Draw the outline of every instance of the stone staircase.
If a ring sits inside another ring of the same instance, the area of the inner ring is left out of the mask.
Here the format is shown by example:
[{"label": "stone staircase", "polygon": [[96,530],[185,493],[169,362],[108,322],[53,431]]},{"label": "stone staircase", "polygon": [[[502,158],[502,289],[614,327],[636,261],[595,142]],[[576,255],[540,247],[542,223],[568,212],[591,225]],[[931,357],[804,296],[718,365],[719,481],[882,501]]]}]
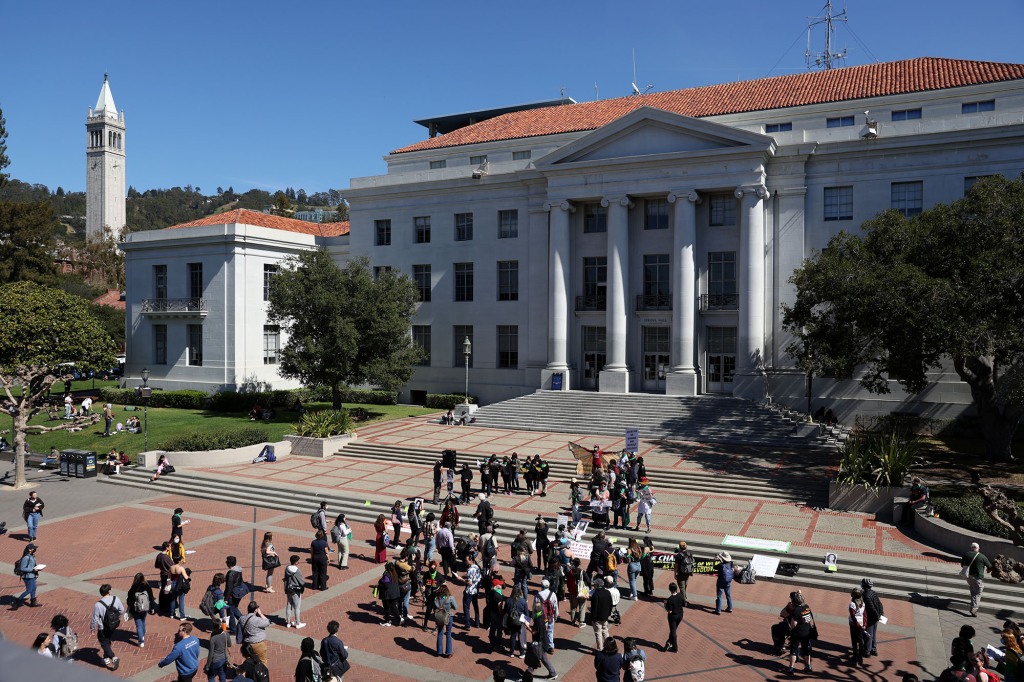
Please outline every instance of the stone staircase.
[{"label": "stone staircase", "polygon": [[[777,582],[798,588],[816,587],[845,593],[864,577],[872,577],[876,591],[884,598],[906,600],[936,608],[952,607],[966,612],[967,585],[957,574],[957,565],[927,561],[900,561],[887,557],[875,557],[857,554],[840,554],[840,574],[824,572],[820,551],[794,548],[779,558],[800,568],[794,577],[761,578],[758,582]],[[367,500],[373,495],[347,494],[331,489],[278,485],[208,473],[179,472],[161,479],[158,488],[160,492],[221,501],[227,500],[286,512],[305,513],[318,507],[320,500],[327,500],[333,509],[344,510],[352,522],[372,523],[380,513],[388,513],[393,496]],[[1019,587],[986,580],[985,596],[981,611],[999,618],[1023,618],[1024,612]],[[508,562],[508,545],[519,530],[524,528],[531,537],[534,520],[532,515],[511,513],[502,519],[497,535],[500,542],[499,559]],[[148,482],[150,473],[137,470],[124,470],[121,475],[101,478],[102,483],[143,488],[151,491],[155,488]],[[722,549],[721,545],[697,537],[687,539],[695,557],[709,559]],[[661,551],[672,551],[679,539],[656,532],[650,535],[655,548]],[[751,551],[731,549],[731,553],[739,566],[745,565]],[[627,530],[615,532],[620,544],[632,536],[643,536]],[[732,592],[739,600],[747,586],[737,585]]]},{"label": "stone staircase", "polygon": [[726,396],[699,396],[691,397],[642,394],[614,394],[579,391],[539,391],[527,395],[478,408],[475,415],[477,426],[516,430],[622,436],[626,428],[638,428],[642,439],[662,438],[687,441],[789,447],[819,447],[824,441],[795,437],[795,423],[786,413],[770,410],[754,402]]}]

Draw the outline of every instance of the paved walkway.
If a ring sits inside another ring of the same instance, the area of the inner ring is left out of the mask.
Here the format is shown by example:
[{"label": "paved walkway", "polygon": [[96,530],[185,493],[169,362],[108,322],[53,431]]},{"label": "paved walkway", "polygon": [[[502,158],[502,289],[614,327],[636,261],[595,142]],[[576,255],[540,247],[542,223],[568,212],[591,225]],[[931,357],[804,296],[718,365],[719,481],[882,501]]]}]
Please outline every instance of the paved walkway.
[{"label": "paved walkway", "polygon": [[[82,638],[81,663],[98,666],[97,646],[86,625],[101,582],[110,582],[122,599],[136,571],[154,578],[153,561],[158,544],[166,538],[172,509],[181,505],[193,522],[186,527],[186,544],[197,587],[188,598],[189,613],[197,617],[203,587],[228,554],[235,554],[249,574],[254,538],[273,530],[279,551],[307,556],[310,533],[307,509],[286,513],[245,506],[242,500],[209,501],[145,491],[103,485],[94,480],[61,481],[53,475],[31,472],[49,511],[39,533],[39,560],[48,565],[40,582],[40,607],[8,611],[21,583],[8,570],[0,574],[0,631],[9,640],[28,645],[58,611],[67,615]],[[514,681],[523,662],[489,650],[484,629],[456,630],[455,657],[444,660],[433,655],[434,635],[416,628],[380,628],[379,604],[370,598],[370,587],[379,575],[379,567],[359,556],[348,572],[332,568],[327,592],[305,592],[302,618],[309,626],[300,632],[283,627],[283,593],[255,595],[275,623],[269,634],[272,680],[291,680],[302,636],[324,637],[327,620],[338,619],[355,664],[349,680],[488,680],[493,667],[505,666]],[[622,602],[623,624],[612,629],[615,636],[636,636],[648,654],[648,679],[751,680],[785,679],[783,662],[770,653],[767,634],[791,587],[768,582],[734,586],[735,613],[713,616],[714,582],[710,577],[695,577],[690,584],[691,607],[679,632],[683,654],[662,653],[666,627],[660,600],[667,594],[668,573],[658,572],[655,601]],[[880,631],[880,655],[861,670],[844,665],[849,639],[845,618],[846,598],[838,592],[809,589],[804,591],[817,616],[822,637],[814,677],[839,680],[892,680],[905,670],[936,677],[946,660],[948,644],[965,618],[893,599],[886,602],[889,624]],[[740,509],[738,499],[705,495],[688,503],[673,499],[657,506],[664,530],[719,535],[724,531],[706,524],[724,522],[757,537],[797,530],[808,547],[830,532],[842,548],[849,538],[879,538],[897,531],[854,520],[855,515],[832,515],[790,505],[743,500],[753,506]],[[381,471],[378,463],[363,462],[340,468],[335,463],[295,459],[226,473],[236,476],[255,474],[281,482],[365,491],[367,498],[385,500],[426,493],[430,486],[423,467],[405,465]],[[171,647],[177,622],[152,616],[145,650],[136,647],[131,623],[119,630],[114,646],[123,663],[116,676],[145,682],[174,679],[174,674],[155,665]],[[445,429],[416,421],[360,431],[361,439],[398,438],[429,448],[446,444],[468,452],[470,440],[488,443],[479,450],[501,452],[496,441],[509,437],[472,429]],[[558,623],[554,663],[563,680],[592,680],[592,632]],[[0,486],[0,513],[12,532],[0,538],[0,562],[9,567],[24,547],[20,509],[24,494]],[[536,513],[566,496],[557,483],[548,498],[497,497],[499,513]],[[520,434],[532,438],[530,445],[504,444],[525,453],[559,453],[568,459],[564,435]],[[650,466],[694,464],[684,443],[674,454],[649,447],[645,452]],[[997,621],[971,620],[979,631],[978,643],[995,642]],[[369,556],[370,527],[356,524],[356,552]],[[670,520],[664,505],[691,507],[678,521]],[[912,540],[899,538],[897,548],[923,559]],[[206,639],[209,622],[199,619],[200,638]],[[585,438],[585,442],[614,445],[609,439]],[[435,443],[414,440],[420,429]],[[822,519],[844,519],[838,529]],[[256,569],[256,585],[262,585],[262,571]],[[692,447],[703,456],[709,448]],[[806,518],[806,527],[791,527]],[[461,588],[454,591],[461,606]]]}]

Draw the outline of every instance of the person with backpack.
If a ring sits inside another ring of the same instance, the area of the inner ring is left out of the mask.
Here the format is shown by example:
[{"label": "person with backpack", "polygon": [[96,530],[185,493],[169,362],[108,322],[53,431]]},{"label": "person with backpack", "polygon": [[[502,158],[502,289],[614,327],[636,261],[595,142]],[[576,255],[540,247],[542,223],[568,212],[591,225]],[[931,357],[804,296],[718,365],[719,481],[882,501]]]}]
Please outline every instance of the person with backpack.
[{"label": "person with backpack", "polygon": [[245,582],[242,568],[237,565],[237,559],[234,555],[225,557],[227,570],[223,587],[227,603],[229,629],[233,630],[235,625],[242,615],[239,606],[242,600],[247,597],[251,587]]},{"label": "person with backpack", "polygon": [[331,541],[335,543],[338,557],[338,568],[342,570],[348,570],[349,546],[352,534],[352,528],[347,522],[345,514],[341,513],[336,517],[334,525],[331,529],[330,534]]},{"label": "person with backpack", "polygon": [[720,615],[722,612],[721,604],[723,595],[725,596],[727,603],[726,613],[732,613],[733,607],[731,593],[731,587],[734,577],[734,567],[731,556],[729,552],[723,552],[715,556],[717,562],[716,569],[717,578],[716,583],[716,600],[715,615]]},{"label": "person with backpack", "polygon": [[546,639],[545,648],[548,653],[554,653],[554,632],[555,626],[558,616],[558,601],[554,592],[551,588],[551,582],[547,579],[543,579],[541,583],[541,590],[536,593],[534,600],[534,610],[539,608],[543,616],[546,633]]},{"label": "person with backpack", "polygon": [[304,637],[300,644],[300,658],[295,669],[295,682],[321,682],[324,678],[324,665],[319,655],[315,649],[315,641],[310,637]]},{"label": "person with backpack", "polygon": [[512,561],[513,569],[513,584],[519,587],[524,595],[529,593],[528,582],[533,570],[530,551],[528,544],[520,548],[518,552],[514,553]]},{"label": "person with backpack", "polygon": [[111,594],[112,586],[108,584],[102,584],[99,590],[100,598],[94,606],[92,617],[90,623],[90,630],[95,633],[103,653],[103,663],[110,671],[117,670],[119,663],[119,658],[115,656],[111,646],[112,638],[121,621],[121,617],[124,612],[124,606],[116,596]]},{"label": "person with backpack", "polygon": [[341,626],[337,620],[331,620],[326,627],[328,636],[321,640],[320,649],[320,655],[324,663],[328,668],[335,682],[343,682],[343,675],[352,667],[348,662],[348,650],[338,635]]},{"label": "person with backpack", "polygon": [[175,639],[175,643],[170,653],[158,663],[158,667],[162,668],[174,662],[178,675],[178,682],[191,682],[199,669],[199,655],[202,648],[198,638],[192,635],[193,625],[189,622],[183,622],[179,626]]},{"label": "person with backpack", "polygon": [[644,651],[637,646],[635,638],[628,637],[623,640],[623,653],[625,674],[623,677],[623,682],[643,682],[645,675],[646,655]]},{"label": "person with backpack", "polygon": [[322,531],[326,535],[328,531],[327,518],[327,501],[321,501],[319,505],[319,509],[311,515],[311,525],[315,531]]},{"label": "person with backpack", "polygon": [[204,667],[208,682],[213,682],[217,679],[221,682],[226,682],[226,676],[231,644],[231,638],[227,630],[227,622],[215,615],[212,620],[212,630],[207,647],[209,651]]},{"label": "person with backpack", "polygon": [[241,665],[236,669],[236,676],[232,682],[270,682],[269,671],[265,664],[250,650],[243,646],[241,650],[245,659]]},{"label": "person with backpack", "polygon": [[211,618],[218,616],[227,619],[228,608],[226,596],[223,587],[225,580],[225,573],[216,573],[213,577],[201,601],[199,606],[201,613]]},{"label": "person with backpack", "polygon": [[485,577],[489,575],[495,568],[497,564],[498,542],[492,525],[487,525],[484,530],[479,539],[480,552],[482,557],[481,568],[482,572]]},{"label": "person with backpack", "polygon": [[513,589],[510,597],[505,600],[503,618],[505,629],[510,634],[509,645],[509,654],[513,657],[524,658],[526,649],[525,628],[522,616],[529,613],[524,591],[517,585]]},{"label": "person with backpack", "polygon": [[291,555],[289,559],[289,566],[285,569],[283,582],[287,601],[285,609],[285,618],[287,626],[299,629],[307,625],[300,620],[301,601],[305,588],[305,579],[298,565],[300,560],[299,555]]},{"label": "person with backpack", "polygon": [[29,605],[33,607],[39,606],[36,596],[38,572],[41,570],[35,556],[37,548],[36,544],[29,544],[24,548],[22,556],[15,563],[14,568],[15,575],[21,578],[25,586],[25,590],[15,599],[14,609],[20,606],[24,603],[25,596],[30,598]]},{"label": "person with backpack", "polygon": [[51,619],[50,626],[52,631],[51,644],[51,650],[54,658],[61,660],[68,660],[72,658],[74,654],[78,649],[78,637],[71,629],[67,617],[62,614],[57,614]]},{"label": "person with backpack", "polygon": [[452,639],[452,627],[453,615],[457,609],[456,601],[451,595],[447,585],[441,585],[437,590],[432,600],[434,619],[436,625],[437,635],[436,647],[438,656],[449,658],[453,656]]},{"label": "person with backpack", "polygon": [[155,613],[156,604],[153,592],[143,573],[139,572],[135,576],[127,595],[127,604],[128,610],[133,619],[135,624],[139,648],[145,648],[146,624],[147,616]]},{"label": "person with backpack", "polygon": [[565,574],[566,593],[568,598],[570,610],[570,619],[573,626],[580,627],[584,626],[586,608],[590,595],[590,576],[582,569],[581,560],[573,556]]},{"label": "person with backpack", "polygon": [[527,628],[531,634],[531,640],[524,658],[524,663],[531,671],[538,669],[542,666],[547,670],[549,680],[557,679],[558,675],[548,654],[547,641],[548,637],[545,613],[541,605],[537,602],[528,616]]}]

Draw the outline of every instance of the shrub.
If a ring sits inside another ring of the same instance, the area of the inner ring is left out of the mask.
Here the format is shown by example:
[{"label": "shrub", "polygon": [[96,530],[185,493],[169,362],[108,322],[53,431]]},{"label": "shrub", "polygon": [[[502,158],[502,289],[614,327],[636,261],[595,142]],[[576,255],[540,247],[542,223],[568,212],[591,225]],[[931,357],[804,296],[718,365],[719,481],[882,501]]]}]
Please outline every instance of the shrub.
[{"label": "shrub", "polygon": [[229,431],[208,433],[204,432],[195,432],[174,437],[164,443],[160,448],[169,451],[182,451],[191,452],[238,448],[268,442],[270,438],[270,433],[267,429],[256,427],[246,427]]},{"label": "shrub", "polygon": [[856,434],[844,443],[837,479],[838,484],[846,486],[862,485],[872,488],[902,486],[905,479],[912,469],[918,464],[919,440],[911,439],[897,433],[873,434]]},{"label": "shrub", "polygon": [[303,414],[299,423],[295,425],[297,435],[301,436],[319,438],[327,438],[335,435],[351,433],[352,429],[352,419],[347,409],[340,410],[329,410],[309,411]]},{"label": "shrub", "polygon": [[[428,393],[426,397],[425,407],[448,410],[448,409],[465,402],[465,394],[432,394]],[[478,402],[476,397],[470,395],[469,400],[470,403],[477,404]]]},{"label": "shrub", "polygon": [[[168,391],[154,390],[148,403],[150,407],[167,408],[201,409],[208,395],[204,391],[192,390]],[[100,388],[100,395],[102,402],[123,405],[144,405],[147,401],[138,394],[136,390],[130,389]]]},{"label": "shrub", "polygon": [[[953,525],[975,532],[1011,540],[1009,530],[993,521],[984,510],[981,495],[969,489],[959,488],[931,489],[931,502],[940,518]],[[1024,512],[1024,504],[1017,498],[1017,504]],[[1007,495],[1013,499],[1012,491],[1006,490]]]},{"label": "shrub", "polygon": [[231,413],[236,412],[248,412],[255,403],[265,408],[276,407],[289,407],[294,403],[295,397],[292,391],[284,390],[273,390],[275,391],[242,393],[229,391],[218,392],[209,397],[206,406],[210,411]]}]

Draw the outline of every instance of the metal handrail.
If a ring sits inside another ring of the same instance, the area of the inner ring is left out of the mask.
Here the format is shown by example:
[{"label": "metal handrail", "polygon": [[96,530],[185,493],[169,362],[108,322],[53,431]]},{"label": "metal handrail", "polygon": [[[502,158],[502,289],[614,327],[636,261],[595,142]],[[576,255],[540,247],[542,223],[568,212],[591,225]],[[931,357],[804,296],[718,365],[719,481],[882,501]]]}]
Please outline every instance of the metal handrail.
[{"label": "metal handrail", "polygon": [[207,308],[206,300],[202,298],[158,298],[154,299],[143,299],[142,304],[142,312],[147,313],[171,313],[206,312]]}]

